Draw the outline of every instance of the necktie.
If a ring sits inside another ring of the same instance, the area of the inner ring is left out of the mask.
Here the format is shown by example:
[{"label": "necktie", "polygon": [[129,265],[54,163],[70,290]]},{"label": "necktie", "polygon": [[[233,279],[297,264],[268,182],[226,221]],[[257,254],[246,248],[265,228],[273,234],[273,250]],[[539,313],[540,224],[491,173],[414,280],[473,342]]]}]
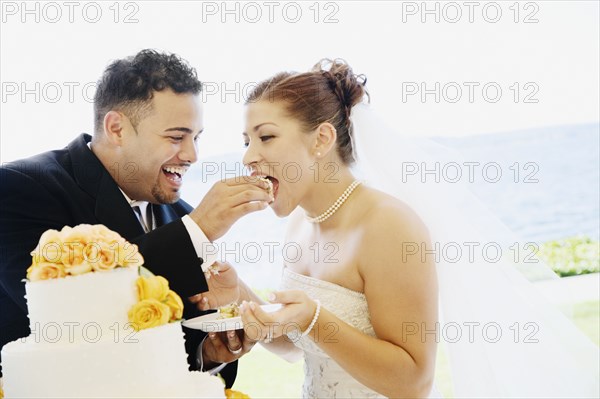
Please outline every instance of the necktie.
[{"label": "necktie", "polygon": [[143,216],[139,205],[132,206],[132,208],[135,212],[143,228],[146,233],[151,231],[153,227],[152,212],[152,206],[151,204],[147,204],[146,208],[145,217]]}]

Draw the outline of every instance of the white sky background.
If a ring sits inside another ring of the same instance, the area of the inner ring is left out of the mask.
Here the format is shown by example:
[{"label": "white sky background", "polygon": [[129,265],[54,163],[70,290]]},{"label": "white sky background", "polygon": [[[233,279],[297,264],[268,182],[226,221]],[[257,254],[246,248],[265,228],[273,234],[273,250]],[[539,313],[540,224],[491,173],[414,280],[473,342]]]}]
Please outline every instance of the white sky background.
[{"label": "white sky background", "polygon": [[[373,104],[403,132],[426,135],[458,135],[503,131],[560,124],[595,122],[599,121],[599,3],[595,1],[523,1],[475,2],[470,23],[468,2],[426,2],[429,10],[439,9],[439,23],[435,14],[423,15],[422,2],[297,2],[286,7],[285,2],[271,2],[273,23],[269,23],[269,5],[264,2],[228,2],[227,9],[239,11],[225,15],[223,2],[119,2],[73,2],[71,20],[66,2],[29,2],[27,14],[21,1],[3,1],[0,45],[2,94],[0,121],[0,162],[6,162],[65,145],[80,132],[92,132],[92,87],[84,94],[83,85],[96,81],[111,60],[131,55],[144,48],[155,48],[177,53],[196,67],[201,80],[231,91],[206,94],[206,133],[200,141],[200,157],[241,150],[245,88],[281,70],[305,71],[321,58],[345,58],[357,73],[366,73]],[[431,90],[438,81],[441,87],[452,81],[462,88],[462,97],[452,104],[456,92],[449,85],[445,96],[441,88],[439,104],[431,93],[422,101],[419,94],[406,97],[406,87],[423,83]],[[490,82],[503,91],[496,103],[488,101],[497,94],[492,86],[487,101],[481,87]],[[471,103],[468,88],[463,82],[477,82]],[[524,96],[529,93],[537,103],[524,103]],[[97,23],[91,23],[98,8],[102,13]],[[451,23],[459,9],[463,13],[457,23]],[[492,23],[498,8],[502,13],[498,22]],[[521,96],[515,103],[515,81]],[[297,23],[292,23],[298,9],[302,12]],[[262,14],[258,22],[252,23],[259,9]],[[138,22],[123,23],[127,15]],[[539,22],[525,23],[526,17]],[[329,14],[332,23],[324,23]],[[518,22],[513,21],[519,8]]]}]

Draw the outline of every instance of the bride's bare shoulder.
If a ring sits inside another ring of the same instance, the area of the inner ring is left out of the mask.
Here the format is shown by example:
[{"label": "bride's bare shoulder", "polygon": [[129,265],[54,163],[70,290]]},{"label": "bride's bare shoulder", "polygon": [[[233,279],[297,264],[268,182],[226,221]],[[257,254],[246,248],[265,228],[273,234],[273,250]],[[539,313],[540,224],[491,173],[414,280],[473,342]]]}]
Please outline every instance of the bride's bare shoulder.
[{"label": "bride's bare shoulder", "polygon": [[[360,273],[365,279],[370,276],[389,273],[400,266],[412,266],[416,262],[422,265],[423,261],[420,256],[405,258],[406,248],[429,248],[431,244],[428,228],[416,212],[406,203],[379,191],[371,190],[370,197],[364,200],[369,201],[369,211],[365,213],[362,222],[362,238],[358,252],[358,259],[365,260],[358,263]],[[430,263],[429,257],[425,263]],[[411,271],[416,269],[408,267]]]},{"label": "bride's bare shoulder", "polygon": [[407,240],[411,239],[418,240],[423,240],[428,239],[429,233],[426,225],[416,212],[406,203],[397,198],[372,188],[367,188],[364,199],[366,211],[362,219],[366,234],[371,237],[376,237],[379,241],[382,237],[394,237]]}]

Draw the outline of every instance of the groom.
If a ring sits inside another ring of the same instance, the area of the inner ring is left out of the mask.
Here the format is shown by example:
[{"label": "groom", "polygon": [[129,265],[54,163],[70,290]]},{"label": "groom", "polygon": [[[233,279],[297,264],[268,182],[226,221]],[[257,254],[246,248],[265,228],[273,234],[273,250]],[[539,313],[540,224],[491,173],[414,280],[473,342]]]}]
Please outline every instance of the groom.
[{"label": "groom", "polygon": [[[197,139],[203,131],[202,106],[200,100],[201,84],[194,69],[175,55],[143,50],[134,56],[115,61],[106,69],[98,84],[94,100],[95,126],[93,137],[82,133],[65,148],[4,165],[0,169],[0,349],[7,343],[30,334],[23,279],[31,262],[31,254],[43,231],[81,224],[103,224],[138,245],[148,269],[167,278],[173,290],[187,298],[211,290],[218,279],[206,281],[202,268],[213,263],[206,245],[220,237],[243,215],[266,208],[269,197],[265,186],[254,179],[231,179],[216,183],[197,207],[193,208],[179,198],[184,175],[197,159]],[[237,369],[236,359],[249,350],[252,345],[236,336],[207,336],[196,330],[186,330],[186,349],[191,369],[220,370],[228,388],[233,384]],[[190,318],[201,314],[195,304],[186,301],[184,317]],[[227,265],[222,265],[226,274],[236,272]]]}]

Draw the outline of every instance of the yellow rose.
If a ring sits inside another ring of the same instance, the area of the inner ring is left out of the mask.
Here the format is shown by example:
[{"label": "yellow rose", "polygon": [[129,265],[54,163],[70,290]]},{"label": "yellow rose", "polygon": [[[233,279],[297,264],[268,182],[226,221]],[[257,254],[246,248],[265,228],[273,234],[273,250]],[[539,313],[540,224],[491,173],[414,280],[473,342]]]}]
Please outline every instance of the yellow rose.
[{"label": "yellow rose", "polygon": [[78,241],[71,237],[69,237],[63,244],[61,261],[64,266],[66,273],[72,275],[79,275],[92,271],[92,266],[88,261],[84,252],[86,243]]},{"label": "yellow rose", "polygon": [[183,314],[183,309],[184,305],[179,295],[170,289],[164,302],[164,303],[168,305],[171,311],[170,321],[175,321],[181,319]]},{"label": "yellow rose", "polygon": [[150,277],[139,277],[136,282],[138,290],[138,294],[139,300],[151,299],[155,299],[159,301],[163,301],[166,299],[169,292],[169,288],[168,281],[164,277],[160,276],[154,276]]},{"label": "yellow rose", "polygon": [[136,245],[128,243],[129,245],[129,251],[124,251],[125,253],[120,264],[121,266],[126,267],[138,267],[143,265],[144,261],[143,256],[139,253]]},{"label": "yellow rose", "polygon": [[144,260],[141,254],[139,253],[137,245],[128,242],[124,240],[116,241],[111,244],[116,247],[117,251],[117,261],[118,265],[125,267],[138,267],[143,265]]},{"label": "yellow rose", "polygon": [[136,331],[159,326],[169,323],[170,311],[169,306],[155,299],[145,299],[132,306],[128,313],[128,318]]},{"label": "yellow rose", "polygon": [[30,281],[35,281],[51,279],[65,277],[66,273],[63,266],[64,265],[47,262],[32,264],[27,270],[27,279]]},{"label": "yellow rose", "polygon": [[103,242],[89,242],[85,249],[85,255],[88,261],[91,265],[94,271],[105,271],[114,269],[117,265],[117,252],[113,245]]},{"label": "yellow rose", "polygon": [[99,225],[94,225],[90,226],[90,236],[96,240],[100,240],[109,243],[113,241],[118,241],[123,239],[119,234],[109,229],[105,226],[101,224],[97,224]]},{"label": "yellow rose", "polygon": [[239,391],[231,390],[233,389],[225,389],[225,395],[227,399],[249,399],[251,398],[247,395]]},{"label": "yellow rose", "polygon": [[33,263],[56,262],[60,262],[62,257],[62,244],[63,244],[61,232],[51,229],[44,232],[40,238],[38,245],[31,254],[33,258]]},{"label": "yellow rose", "polygon": [[91,239],[92,225],[82,224],[72,228],[68,226],[63,227],[61,231],[62,238],[64,242],[80,242],[85,246]]}]

